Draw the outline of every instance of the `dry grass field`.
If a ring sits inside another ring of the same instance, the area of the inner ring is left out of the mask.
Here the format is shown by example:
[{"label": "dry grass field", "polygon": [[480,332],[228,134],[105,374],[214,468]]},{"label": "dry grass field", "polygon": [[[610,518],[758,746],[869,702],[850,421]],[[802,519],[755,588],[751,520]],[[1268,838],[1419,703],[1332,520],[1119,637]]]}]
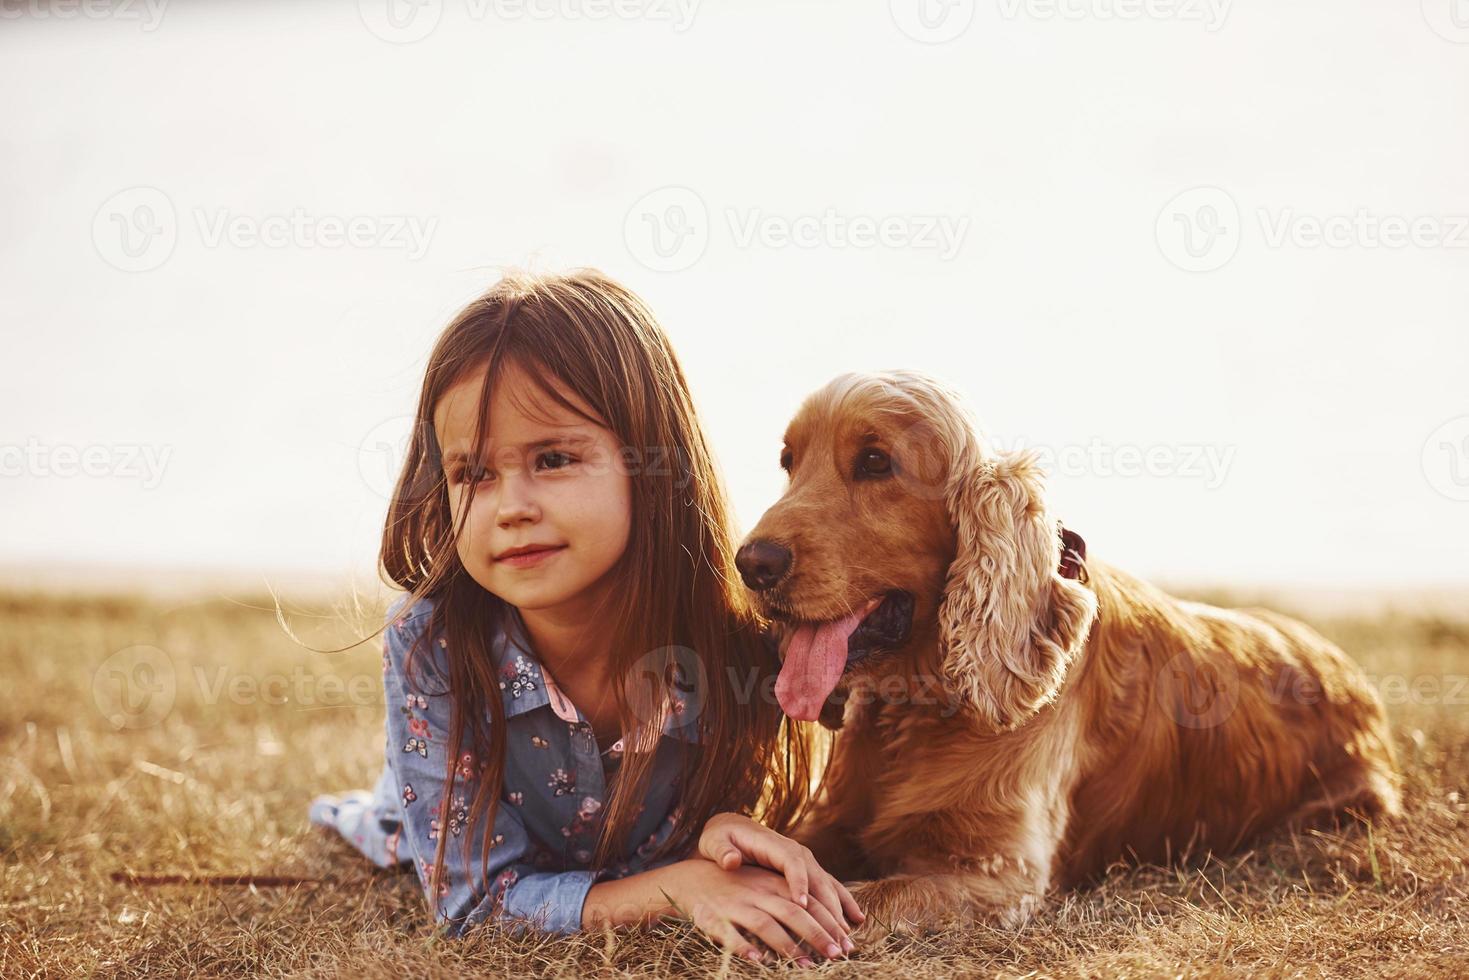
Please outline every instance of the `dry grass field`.
[{"label": "dry grass field", "polygon": [[[435,939],[413,875],[375,872],[342,842],[306,825],[305,806],[314,793],[369,786],[382,760],[380,658],[375,641],[333,656],[293,643],[276,622],[271,596],[189,599],[57,595],[11,591],[0,595],[0,660],[6,689],[0,711],[0,849],[3,853],[0,976],[524,976],[752,976],[795,969],[730,962],[684,927],[546,941],[486,930],[462,942]],[[981,928],[917,941],[892,939],[850,961],[816,966],[811,972],[824,977],[1333,975],[1382,977],[1469,974],[1469,618],[1373,611],[1307,616],[1375,675],[1390,710],[1406,775],[1408,816],[1398,824],[1276,836],[1247,850],[1186,869],[1120,867],[1096,887],[1056,897],[1037,921],[1016,935]],[[285,604],[302,642],[320,648],[343,645],[382,622],[380,608],[346,616],[344,606]],[[276,884],[234,884],[202,878],[246,874],[281,878]],[[134,876],[189,875],[177,884]]]}]

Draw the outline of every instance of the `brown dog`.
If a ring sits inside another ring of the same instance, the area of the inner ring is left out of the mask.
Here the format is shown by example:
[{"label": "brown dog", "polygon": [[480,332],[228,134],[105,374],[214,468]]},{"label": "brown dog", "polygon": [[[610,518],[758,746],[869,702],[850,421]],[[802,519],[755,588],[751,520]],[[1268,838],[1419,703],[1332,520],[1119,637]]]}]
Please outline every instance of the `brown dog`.
[{"label": "brown dog", "polygon": [[1034,455],[989,453],[952,391],[917,373],[841,376],[807,399],[786,432],[781,464],[791,475],[787,492],[760,520],[737,555],[740,573],[779,632],[784,663],[775,690],[789,716],[841,728],[816,806],[797,834],[833,875],[867,880],[856,893],[871,922],[911,929],[934,927],[956,912],[1019,925],[1051,887],[1080,883],[1120,859],[1155,862],[1232,850],[1256,833],[1287,822],[1311,822],[1351,808],[1362,814],[1399,814],[1398,775],[1382,705],[1362,673],[1329,641],[1297,621],[1264,610],[1234,611],[1181,600],[1093,559],[1048,513]]}]

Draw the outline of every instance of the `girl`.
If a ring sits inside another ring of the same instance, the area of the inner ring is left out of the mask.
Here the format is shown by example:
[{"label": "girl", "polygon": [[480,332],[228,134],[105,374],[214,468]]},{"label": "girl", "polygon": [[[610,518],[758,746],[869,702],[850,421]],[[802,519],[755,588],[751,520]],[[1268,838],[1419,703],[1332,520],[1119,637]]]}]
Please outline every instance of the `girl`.
[{"label": "girl", "polygon": [[757,961],[765,947],[804,962],[851,952],[850,930],[864,918],[849,892],[784,835],[808,800],[812,759],[768,694],[778,667],[734,575],[728,505],[678,362],[653,314],[632,293],[596,272],[505,278],[462,311],[442,333],[429,359],[406,461],[389,508],[380,554],[385,572],[409,594],[391,606],[385,628],[386,765],[375,789],[314,800],[311,821],[337,830],[380,867],[412,862],[433,909],[451,936],[492,917],[555,932],[645,923],[680,913],[717,942]]}]

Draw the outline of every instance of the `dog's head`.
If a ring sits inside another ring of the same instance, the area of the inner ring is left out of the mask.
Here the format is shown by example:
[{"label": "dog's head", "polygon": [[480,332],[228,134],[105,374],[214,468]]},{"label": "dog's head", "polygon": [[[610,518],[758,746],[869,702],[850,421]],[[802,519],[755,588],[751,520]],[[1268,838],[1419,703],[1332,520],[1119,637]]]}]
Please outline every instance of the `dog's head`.
[{"label": "dog's head", "polygon": [[785,494],[764,515],[738,551],[737,567],[765,615],[776,622],[784,662],[776,691],[788,715],[815,720],[832,691],[861,675],[880,673],[886,660],[937,645],[943,685],[997,730],[1013,729],[1054,698],[1095,617],[1096,597],[1082,583],[1058,574],[1062,549],[1057,524],[1046,512],[1040,471],[1032,454],[989,453],[954,392],[915,371],[838,377],[805,401],[786,431],[780,462],[791,478]]}]

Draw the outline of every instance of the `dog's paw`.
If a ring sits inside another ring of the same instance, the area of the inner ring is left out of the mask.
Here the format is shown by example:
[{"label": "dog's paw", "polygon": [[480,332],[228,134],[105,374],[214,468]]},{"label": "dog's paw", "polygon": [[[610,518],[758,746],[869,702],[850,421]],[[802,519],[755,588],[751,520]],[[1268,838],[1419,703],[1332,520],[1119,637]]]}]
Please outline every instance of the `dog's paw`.
[{"label": "dog's paw", "polygon": [[928,931],[927,924],[909,910],[902,908],[901,891],[893,887],[892,883],[878,880],[848,886],[854,898],[866,917],[862,924],[852,934],[853,941],[860,949],[874,946],[893,936],[908,937],[919,936]]},{"label": "dog's paw", "polygon": [[1019,931],[1026,927],[1034,917],[1041,905],[1041,897],[1030,895],[1025,895],[1012,905],[996,910],[995,917],[997,924],[1003,929],[1011,931]]},{"label": "dog's paw", "polygon": [[1041,895],[1014,894],[1004,903],[978,902],[966,883],[943,877],[904,876],[849,884],[849,889],[866,917],[861,927],[853,933],[853,939],[859,946],[879,943],[891,936],[916,938],[954,928],[968,928],[980,922],[990,928],[1018,931],[1025,927],[1041,906]]}]

